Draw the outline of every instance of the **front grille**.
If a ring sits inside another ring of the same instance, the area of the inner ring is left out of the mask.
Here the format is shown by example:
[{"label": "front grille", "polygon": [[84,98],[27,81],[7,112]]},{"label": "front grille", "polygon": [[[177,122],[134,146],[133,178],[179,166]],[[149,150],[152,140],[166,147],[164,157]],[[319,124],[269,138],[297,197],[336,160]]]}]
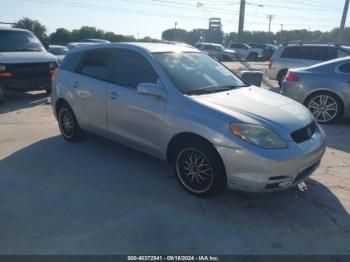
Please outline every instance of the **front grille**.
[{"label": "front grille", "polygon": [[313,135],[315,133],[316,127],[316,122],[314,121],[305,127],[295,131],[291,134],[291,136],[296,143],[301,143],[305,141],[310,139]]},{"label": "front grille", "polygon": [[6,65],[6,67],[10,73],[12,73],[14,79],[18,79],[18,80],[35,78],[46,77],[50,76],[50,74],[49,63],[25,63],[21,64],[10,64]]}]

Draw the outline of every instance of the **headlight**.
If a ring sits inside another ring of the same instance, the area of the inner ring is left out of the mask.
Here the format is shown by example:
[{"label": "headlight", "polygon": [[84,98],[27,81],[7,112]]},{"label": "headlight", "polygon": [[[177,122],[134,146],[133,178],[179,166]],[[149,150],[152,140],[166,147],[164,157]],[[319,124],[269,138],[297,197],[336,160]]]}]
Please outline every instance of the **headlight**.
[{"label": "headlight", "polygon": [[274,149],[287,148],[288,144],[278,135],[273,131],[269,129],[262,126],[252,124],[240,123],[230,123],[230,129],[233,134],[245,141],[256,146],[268,149]]},{"label": "headlight", "polygon": [[52,61],[49,65],[49,69],[55,69],[57,67],[57,63],[53,62]]},{"label": "headlight", "polygon": [[5,72],[6,70],[6,66],[4,65],[0,65],[0,72]]}]

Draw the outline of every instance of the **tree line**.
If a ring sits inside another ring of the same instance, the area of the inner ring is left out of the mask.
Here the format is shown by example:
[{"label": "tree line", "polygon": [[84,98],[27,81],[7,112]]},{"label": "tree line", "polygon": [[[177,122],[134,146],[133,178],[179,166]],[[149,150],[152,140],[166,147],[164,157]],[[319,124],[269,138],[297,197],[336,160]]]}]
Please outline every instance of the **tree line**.
[{"label": "tree line", "polygon": [[137,41],[148,42],[152,42],[161,41],[147,36],[138,40],[134,36],[130,35],[115,34],[114,32],[108,32],[98,29],[94,27],[84,26],[79,29],[75,29],[70,31],[64,28],[59,28],[54,32],[48,35],[46,27],[38,21],[27,18],[23,18],[17,22],[12,26],[19,28],[26,29],[31,31],[43,42],[47,42],[47,41],[51,44],[62,45],[66,45],[71,42],[75,42],[91,38],[104,39],[108,40],[112,42],[133,42]]},{"label": "tree line", "polygon": [[[336,28],[328,32],[316,31],[310,31],[305,29],[297,30],[285,30],[274,33],[273,32],[255,31],[244,31],[241,37],[241,42],[269,43],[272,44],[281,44],[293,41],[301,41],[311,43],[335,43],[338,38],[339,32],[339,28]],[[224,32],[215,32],[215,36],[209,29],[195,29],[191,31],[187,31],[182,29],[176,29],[172,28],[164,31],[161,36],[163,40],[184,42],[193,45],[199,42],[210,42],[222,44],[226,46],[230,43],[238,41],[238,34],[235,32],[225,34]],[[350,28],[346,27],[344,33],[343,44],[350,45]]]},{"label": "tree line", "polygon": [[[48,36],[46,27],[38,21],[27,18],[23,18],[14,24],[14,27],[23,28],[34,32],[41,41],[48,41],[52,44],[66,45],[71,42],[79,41],[83,39],[94,38],[105,39],[114,42],[132,42],[136,41],[149,42],[159,42],[160,40],[149,37],[138,39],[131,35],[127,35],[117,34],[113,32],[107,32],[94,27],[84,26],[79,29],[69,30],[63,28],[59,28]],[[338,39],[339,27],[327,32],[315,31],[310,31],[305,29],[299,30],[285,30],[274,33],[261,31],[244,31],[241,37],[241,42],[256,42],[278,44],[294,41],[299,41],[319,43],[333,43]],[[189,31],[182,29],[177,29],[173,28],[164,31],[162,34],[162,40],[184,42],[193,45],[199,42],[212,42],[222,44],[226,46],[232,42],[237,42],[239,36],[234,32],[225,34],[222,30],[211,31],[207,29],[196,29]],[[350,28],[345,28],[343,43],[350,46]]]}]

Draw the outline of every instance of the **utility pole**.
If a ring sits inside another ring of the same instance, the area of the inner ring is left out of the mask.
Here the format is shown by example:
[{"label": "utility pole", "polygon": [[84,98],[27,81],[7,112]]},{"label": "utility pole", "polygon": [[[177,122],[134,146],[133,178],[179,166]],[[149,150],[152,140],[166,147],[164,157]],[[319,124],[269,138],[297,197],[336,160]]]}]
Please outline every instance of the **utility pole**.
[{"label": "utility pole", "polygon": [[268,31],[270,34],[271,28],[271,23],[274,18],[274,16],[272,15],[268,15],[267,17],[269,21],[269,27]]},{"label": "utility pole", "polygon": [[177,29],[177,27],[178,23],[176,21],[175,23],[175,29]]},{"label": "utility pole", "polygon": [[343,12],[340,28],[339,33],[339,43],[341,44],[343,40],[343,36],[345,27],[345,24],[347,16],[349,5],[349,0],[346,0],[345,3],[344,7]]},{"label": "utility pole", "polygon": [[281,24],[281,33],[283,30],[283,26],[285,25]]},{"label": "utility pole", "polygon": [[238,32],[238,42],[242,41],[241,40],[244,29],[244,25],[245,11],[245,4],[246,4],[245,0],[241,0],[240,5],[239,23]]}]

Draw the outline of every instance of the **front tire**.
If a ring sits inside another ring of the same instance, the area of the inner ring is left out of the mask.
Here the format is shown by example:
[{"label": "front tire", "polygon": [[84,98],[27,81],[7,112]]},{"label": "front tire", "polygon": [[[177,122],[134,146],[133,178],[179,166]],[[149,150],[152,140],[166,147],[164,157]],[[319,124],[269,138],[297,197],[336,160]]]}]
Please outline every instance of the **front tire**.
[{"label": "front tire", "polygon": [[58,113],[58,122],[60,131],[62,136],[67,140],[73,142],[78,142],[82,140],[85,136],[85,132],[84,131],[80,129],[79,125],[73,111],[68,104],[64,104],[59,108]]},{"label": "front tire", "polygon": [[173,153],[171,163],[177,179],[179,183],[184,189],[192,194],[200,197],[204,197],[212,195],[224,189],[226,185],[226,176],[224,166],[220,157],[213,146],[205,140],[195,139],[191,141],[184,141],[178,144]]},{"label": "front tire", "polygon": [[319,92],[312,95],[305,101],[305,105],[313,115],[318,122],[324,124],[331,123],[340,119],[343,113],[343,104],[339,97],[329,92]]},{"label": "front tire", "polygon": [[253,61],[257,61],[258,59],[258,54],[256,53],[252,53],[249,55],[249,59]]}]

